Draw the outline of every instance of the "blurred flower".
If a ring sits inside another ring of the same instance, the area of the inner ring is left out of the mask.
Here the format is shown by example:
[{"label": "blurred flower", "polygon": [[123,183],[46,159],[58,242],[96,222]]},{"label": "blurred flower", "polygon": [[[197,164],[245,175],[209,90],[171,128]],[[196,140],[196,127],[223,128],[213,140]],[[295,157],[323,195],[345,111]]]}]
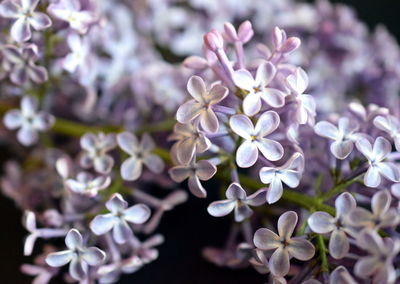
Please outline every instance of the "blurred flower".
[{"label": "blurred flower", "polygon": [[142,139],[140,143],[135,135],[129,132],[124,132],[117,135],[117,141],[122,150],[129,154],[131,156],[126,160],[125,160],[121,166],[121,175],[123,179],[131,181],[139,178],[142,172],[143,164],[145,164],[152,172],[157,173],[161,173],[164,168],[164,163],[162,159],[156,155],[151,153],[155,146],[154,142],[150,136],[146,132],[142,137]]},{"label": "blurred flower", "polygon": [[70,34],[67,39],[68,46],[71,52],[63,59],[63,68],[69,72],[72,73],[81,68],[85,63],[86,65],[87,58],[90,52],[90,46],[87,39],[82,38],[77,34]]},{"label": "blurred flower", "polygon": [[21,110],[14,109],[7,112],[4,117],[4,123],[6,127],[13,130],[18,129],[17,135],[18,141],[22,144],[26,146],[30,146],[37,142],[39,138],[38,132],[43,132],[51,128],[54,122],[54,117],[51,115],[44,112],[38,112],[38,102],[36,98],[30,96],[26,96],[21,99]]},{"label": "blurred flower", "polygon": [[97,195],[99,191],[104,189],[108,187],[111,182],[111,178],[108,176],[102,176],[94,177],[90,174],[86,172],[79,172],[75,179],[67,179],[65,182],[66,186],[72,191],[76,193],[87,195],[93,197]]},{"label": "blurred flower", "polygon": [[382,130],[389,134],[393,140],[397,151],[400,151],[400,124],[397,118],[391,115],[389,115],[385,117],[383,116],[378,116],[374,118],[373,122],[375,126],[381,130]]}]

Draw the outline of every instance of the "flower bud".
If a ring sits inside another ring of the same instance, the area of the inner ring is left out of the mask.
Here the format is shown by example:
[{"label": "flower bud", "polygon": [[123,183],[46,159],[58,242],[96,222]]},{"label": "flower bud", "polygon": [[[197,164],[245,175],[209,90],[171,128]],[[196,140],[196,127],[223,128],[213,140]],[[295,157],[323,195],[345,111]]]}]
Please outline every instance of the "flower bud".
[{"label": "flower bud", "polygon": [[233,43],[238,40],[238,35],[234,27],[231,23],[228,22],[224,24],[224,37],[228,42]]},{"label": "flower bud", "polygon": [[280,47],[279,51],[283,53],[288,54],[292,52],[298,48],[300,46],[301,42],[299,38],[295,37],[290,37],[290,38],[286,40],[282,46]]},{"label": "flower bud", "polygon": [[223,48],[223,39],[222,35],[216,30],[214,29],[204,35],[204,43],[206,47],[212,51],[217,51],[215,50],[219,49]]},{"label": "flower bud", "polygon": [[252,30],[252,25],[250,21],[244,21],[239,27],[238,32],[238,36],[239,40],[243,43],[247,43],[253,37],[254,33],[253,28]]},{"label": "flower bud", "polygon": [[184,60],[183,65],[188,68],[198,70],[202,70],[208,67],[208,62],[204,58],[197,56],[189,56]]},{"label": "flower bud", "polygon": [[273,28],[272,39],[273,44],[276,49],[280,47],[286,39],[286,35],[285,32],[278,27]]}]

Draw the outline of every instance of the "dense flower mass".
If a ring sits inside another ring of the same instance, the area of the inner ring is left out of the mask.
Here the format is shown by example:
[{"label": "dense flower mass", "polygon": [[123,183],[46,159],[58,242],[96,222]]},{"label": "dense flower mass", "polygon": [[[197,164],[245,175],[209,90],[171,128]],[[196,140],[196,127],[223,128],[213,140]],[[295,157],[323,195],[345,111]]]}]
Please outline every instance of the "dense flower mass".
[{"label": "dense flower mass", "polygon": [[[165,240],[157,231],[163,215],[188,199],[188,192],[198,198],[218,198],[204,204],[204,210],[219,221],[231,219],[231,229],[224,248],[205,247],[202,255],[214,264],[231,268],[253,267],[269,283],[398,283],[400,270],[400,111],[400,48],[384,27],[378,27],[372,34],[349,7],[318,0],[314,3],[266,0],[242,1],[240,6],[234,1],[162,0],[144,1],[79,0],[3,0],[0,4],[0,63],[0,112],[4,126],[0,126],[0,142],[7,147],[9,161],[1,160],[4,167],[0,188],[25,213],[23,225],[27,231],[24,246],[24,256],[40,252],[32,264],[22,264],[21,271],[35,278],[34,283],[49,283],[53,279],[84,283],[117,283],[122,275],[134,273],[158,258],[158,248]],[[189,191],[179,189],[182,182]]]}]

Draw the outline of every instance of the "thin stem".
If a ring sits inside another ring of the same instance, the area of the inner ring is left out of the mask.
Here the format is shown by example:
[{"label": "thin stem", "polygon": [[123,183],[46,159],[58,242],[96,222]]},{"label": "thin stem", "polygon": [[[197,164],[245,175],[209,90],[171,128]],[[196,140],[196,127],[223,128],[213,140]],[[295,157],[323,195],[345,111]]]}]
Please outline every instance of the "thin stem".
[{"label": "thin stem", "polygon": [[320,271],[323,272],[329,272],[329,267],[326,253],[327,251],[324,239],[322,235],[317,235],[317,242],[319,250],[319,254],[321,262],[321,266]]}]

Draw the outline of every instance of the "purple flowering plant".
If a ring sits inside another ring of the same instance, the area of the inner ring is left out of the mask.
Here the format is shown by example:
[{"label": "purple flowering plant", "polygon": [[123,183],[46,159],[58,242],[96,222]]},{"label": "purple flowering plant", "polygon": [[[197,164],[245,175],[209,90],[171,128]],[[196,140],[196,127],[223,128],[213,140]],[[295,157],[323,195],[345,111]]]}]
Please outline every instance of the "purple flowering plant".
[{"label": "purple flowering plant", "polygon": [[[276,1],[257,1],[228,9],[229,1],[187,1],[187,9],[176,1],[149,1],[140,6],[136,3],[83,0],[3,0],[0,4],[1,27],[0,110],[3,122],[0,139],[16,157],[5,163],[0,189],[25,212],[23,224],[28,233],[24,245],[24,255],[29,256],[42,250],[32,264],[22,264],[21,271],[36,278],[33,283],[48,283],[54,278],[83,283],[116,283],[123,274],[132,274],[158,258],[158,247],[165,239],[157,230],[163,215],[188,199],[188,193],[200,199],[219,197],[210,203],[204,200],[204,210],[212,216],[229,219],[232,230],[227,233],[227,245],[222,248],[209,247],[203,248],[203,256],[215,265],[233,268],[252,267],[270,283],[395,283],[399,282],[400,250],[400,115],[399,111],[400,67],[400,48],[382,27],[370,36],[349,8],[321,0],[313,4],[300,4],[287,0],[278,8]],[[350,93],[361,84],[365,90],[360,101]],[[188,57],[178,64],[168,61],[168,54],[175,58]],[[261,11],[268,11],[270,22],[266,23]],[[178,188],[186,181],[189,192]],[[233,23],[246,18],[236,29]],[[273,15],[280,8],[281,17]],[[38,239],[51,243],[44,246]]]}]

